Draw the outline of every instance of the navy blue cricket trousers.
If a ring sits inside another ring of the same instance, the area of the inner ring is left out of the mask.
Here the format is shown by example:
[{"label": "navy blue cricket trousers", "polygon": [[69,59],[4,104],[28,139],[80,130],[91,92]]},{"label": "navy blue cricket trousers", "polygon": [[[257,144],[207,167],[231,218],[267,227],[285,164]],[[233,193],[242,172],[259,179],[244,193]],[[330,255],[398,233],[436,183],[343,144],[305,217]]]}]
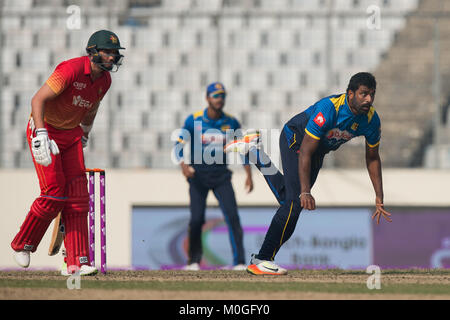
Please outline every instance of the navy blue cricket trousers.
[{"label": "navy blue cricket trousers", "polygon": [[[304,130],[293,130],[285,125],[280,135],[279,144],[283,171],[282,175],[277,169],[275,173],[267,168],[275,168],[267,154],[262,151],[255,148],[251,149],[249,155],[249,161],[255,164],[258,169],[262,172],[267,183],[271,189],[280,205],[272,219],[271,223],[257,257],[263,260],[274,260],[275,256],[281,247],[291,236],[295,229],[301,210],[299,195],[301,190],[298,167],[298,151],[304,135]],[[324,154],[314,153],[311,163],[311,187],[313,186],[323,162]],[[307,121],[305,116],[305,126]]]},{"label": "navy blue cricket trousers", "polygon": [[202,227],[205,222],[206,199],[210,189],[212,190],[219,203],[222,212],[229,231],[229,237],[233,255],[233,264],[245,264],[243,240],[243,231],[241,225],[235,196],[231,181],[232,172],[228,169],[224,170],[202,170],[194,166],[196,171],[194,177],[188,179],[189,184],[190,202],[190,213],[191,213],[188,232],[189,236],[189,264],[194,263],[200,263],[202,256]]}]

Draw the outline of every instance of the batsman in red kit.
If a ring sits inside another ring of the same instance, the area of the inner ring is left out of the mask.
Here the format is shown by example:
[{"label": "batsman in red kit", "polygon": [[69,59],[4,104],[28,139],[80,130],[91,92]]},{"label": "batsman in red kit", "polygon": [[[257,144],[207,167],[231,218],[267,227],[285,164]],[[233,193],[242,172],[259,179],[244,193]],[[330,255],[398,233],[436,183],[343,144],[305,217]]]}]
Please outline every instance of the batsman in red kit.
[{"label": "batsman in red kit", "polygon": [[11,243],[15,260],[20,266],[26,268],[30,263],[30,253],[35,251],[53,219],[61,212],[61,217],[65,230],[64,245],[66,249],[66,260],[69,273],[79,270],[81,275],[96,274],[98,269],[90,266],[88,231],[87,219],[89,203],[83,151],[83,147],[87,145],[88,139],[100,102],[112,84],[110,73],[118,70],[123,57],[118,51],[122,49],[118,38],[112,31],[100,30],[90,36],[86,50],[88,55],[65,61],[59,64],[46,82],[33,97],[31,102],[32,112],[27,128],[27,137],[39,182],[41,192],[39,197],[35,199],[19,231]]}]

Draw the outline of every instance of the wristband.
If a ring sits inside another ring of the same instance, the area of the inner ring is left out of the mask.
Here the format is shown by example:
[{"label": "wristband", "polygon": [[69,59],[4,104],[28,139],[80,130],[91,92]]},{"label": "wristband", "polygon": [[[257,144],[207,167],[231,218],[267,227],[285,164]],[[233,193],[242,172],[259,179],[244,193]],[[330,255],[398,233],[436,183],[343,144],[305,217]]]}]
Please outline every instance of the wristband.
[{"label": "wristband", "polygon": [[36,129],[35,132],[36,136],[39,135],[47,135],[48,137],[48,132],[46,128],[38,128],[40,129]]},{"label": "wristband", "polygon": [[308,192],[304,192],[300,194],[299,198],[301,198],[302,195],[310,195],[312,194]]}]

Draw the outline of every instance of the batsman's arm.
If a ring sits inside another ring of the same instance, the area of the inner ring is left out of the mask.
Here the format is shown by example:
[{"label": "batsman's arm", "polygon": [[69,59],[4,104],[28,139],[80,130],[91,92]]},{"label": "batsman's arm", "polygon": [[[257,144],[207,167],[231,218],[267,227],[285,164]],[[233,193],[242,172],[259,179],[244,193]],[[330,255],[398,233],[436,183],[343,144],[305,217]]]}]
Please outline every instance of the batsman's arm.
[{"label": "batsman's arm", "polygon": [[311,193],[311,161],[313,153],[317,150],[320,140],[312,137],[308,134],[305,134],[303,139],[299,151],[298,161],[299,173],[298,171],[301,188],[300,193],[300,203],[302,207],[308,210],[315,210],[315,200]]},{"label": "batsman's arm", "polygon": [[44,128],[44,118],[45,102],[49,100],[54,99],[57,95],[50,87],[46,82],[36,93],[33,97],[31,101],[31,113],[34,123],[36,129]]},{"label": "batsman's arm", "polygon": [[87,137],[92,128],[100,103],[100,101],[99,101],[86,113],[81,122],[81,124],[80,124],[83,130],[85,136]]}]

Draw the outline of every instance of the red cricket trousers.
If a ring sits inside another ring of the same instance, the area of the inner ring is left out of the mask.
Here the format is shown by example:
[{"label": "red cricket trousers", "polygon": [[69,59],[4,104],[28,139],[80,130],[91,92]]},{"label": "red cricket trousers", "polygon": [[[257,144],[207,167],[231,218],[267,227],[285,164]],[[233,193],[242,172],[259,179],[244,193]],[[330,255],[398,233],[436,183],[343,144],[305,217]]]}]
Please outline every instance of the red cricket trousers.
[{"label": "red cricket trousers", "polygon": [[[87,218],[89,203],[83,151],[81,140],[83,132],[80,126],[68,130],[58,129],[46,124],[50,140],[54,139],[60,151],[58,155],[52,155],[52,163],[46,167],[38,164],[33,160],[38,178],[41,192],[39,197],[35,199],[18,233],[11,244],[14,251],[28,250],[35,252],[42,238],[52,221],[60,212],[65,231],[64,241],[67,255],[67,266],[79,266],[90,263],[89,250]],[[27,140],[31,150],[31,140],[35,135],[33,123],[30,119],[27,129]]]}]

